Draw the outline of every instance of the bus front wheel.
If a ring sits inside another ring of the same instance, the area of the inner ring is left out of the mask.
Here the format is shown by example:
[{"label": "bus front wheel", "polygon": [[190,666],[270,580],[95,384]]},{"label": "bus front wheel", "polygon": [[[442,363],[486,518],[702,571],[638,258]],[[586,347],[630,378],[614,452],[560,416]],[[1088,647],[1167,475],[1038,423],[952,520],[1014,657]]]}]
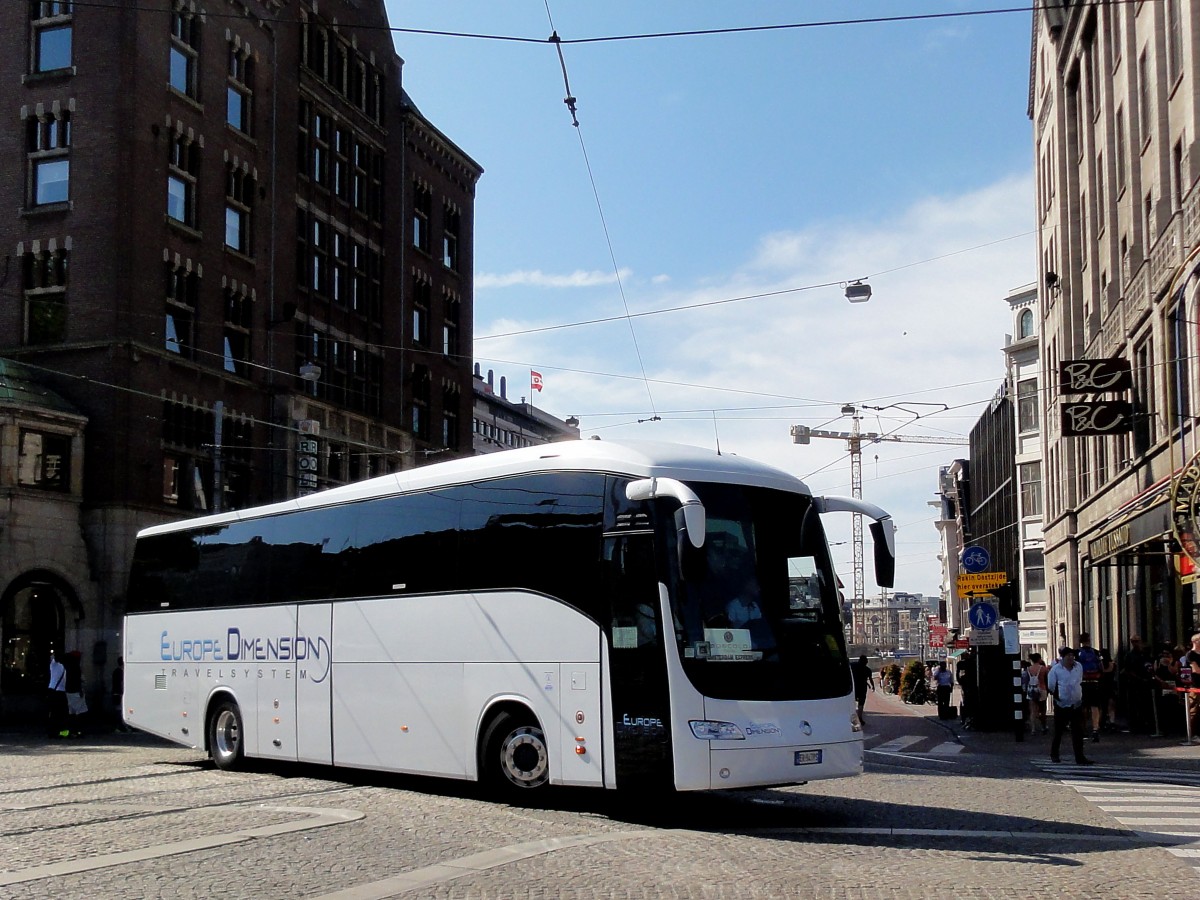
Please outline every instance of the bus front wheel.
[{"label": "bus front wheel", "polygon": [[549,782],[549,754],[544,734],[532,716],[520,716],[504,712],[496,716],[487,729],[484,740],[483,774],[486,782],[493,790],[510,795],[543,787]]},{"label": "bus front wheel", "polygon": [[209,749],[213,760],[218,767],[225,770],[237,769],[243,760],[242,719],[236,703],[227,700],[219,702],[214,708],[209,719]]}]

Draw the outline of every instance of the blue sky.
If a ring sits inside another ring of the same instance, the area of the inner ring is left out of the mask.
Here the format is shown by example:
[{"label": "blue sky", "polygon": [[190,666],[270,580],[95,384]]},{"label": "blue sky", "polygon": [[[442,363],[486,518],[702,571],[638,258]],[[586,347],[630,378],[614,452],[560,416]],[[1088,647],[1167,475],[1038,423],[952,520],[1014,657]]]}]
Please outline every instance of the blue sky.
[{"label": "blue sky", "polygon": [[[791,444],[791,423],[842,432],[852,425],[839,411],[847,402],[864,406],[862,430],[929,436],[965,436],[1003,380],[1003,344],[1013,327],[1005,296],[1036,278],[1031,126],[1027,114],[1030,12],[561,45],[580,126],[572,126],[558,54],[544,39],[555,29],[564,42],[612,36],[984,11],[1001,5],[951,0],[813,0],[785,3],[498,0],[387,0],[392,28],[524,37],[535,43],[395,33],[407,90],[427,117],[486,170],[477,191],[475,233],[475,355],[482,368],[507,377],[510,400],[528,395],[531,367],[545,378],[535,403],[559,417],[579,416],[584,436],[680,441],[761,459],[803,477],[816,493],[850,495],[850,464],[841,440]],[[899,527],[897,589],[936,595],[940,574],[932,508],[938,467],[967,452],[959,447],[886,441],[863,450],[863,496],[891,510]],[[849,516],[827,520],[839,575],[852,586]],[[843,284],[865,276],[874,290],[869,303],[848,304]],[[616,317],[615,322],[548,328]]]}]

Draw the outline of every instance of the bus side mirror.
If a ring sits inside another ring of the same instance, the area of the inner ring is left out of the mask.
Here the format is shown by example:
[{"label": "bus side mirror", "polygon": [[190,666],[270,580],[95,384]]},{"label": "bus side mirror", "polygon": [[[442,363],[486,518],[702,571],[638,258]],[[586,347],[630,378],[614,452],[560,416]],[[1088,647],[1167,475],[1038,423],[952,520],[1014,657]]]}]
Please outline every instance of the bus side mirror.
[{"label": "bus side mirror", "polygon": [[895,563],[895,556],[891,548],[894,547],[894,524],[890,517],[869,524],[872,537],[876,580],[879,586],[889,588],[894,587]]},{"label": "bus side mirror", "polygon": [[678,500],[681,506],[676,512],[676,521],[684,524],[688,540],[692,546],[698,549],[704,546],[706,527],[706,516],[704,506],[696,494],[682,482],[671,478],[652,477],[629,482],[626,487],[626,495],[629,500],[636,501],[668,497]]},{"label": "bus side mirror", "polygon": [[675,511],[674,516],[677,555],[680,575],[683,581],[688,581],[703,578],[707,572],[707,552],[705,548],[695,546],[689,534],[689,527],[687,521],[687,507],[681,507]]}]

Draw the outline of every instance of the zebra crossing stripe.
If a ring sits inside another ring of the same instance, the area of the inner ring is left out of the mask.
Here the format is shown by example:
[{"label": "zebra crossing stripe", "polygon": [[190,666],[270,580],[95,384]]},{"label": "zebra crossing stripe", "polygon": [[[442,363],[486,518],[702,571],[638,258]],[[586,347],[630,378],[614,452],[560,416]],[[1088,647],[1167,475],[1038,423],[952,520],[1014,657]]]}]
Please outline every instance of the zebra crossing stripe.
[{"label": "zebra crossing stripe", "polygon": [[906,735],[886,742],[875,747],[869,748],[877,752],[890,753],[901,752],[907,748],[924,740],[921,736]]}]

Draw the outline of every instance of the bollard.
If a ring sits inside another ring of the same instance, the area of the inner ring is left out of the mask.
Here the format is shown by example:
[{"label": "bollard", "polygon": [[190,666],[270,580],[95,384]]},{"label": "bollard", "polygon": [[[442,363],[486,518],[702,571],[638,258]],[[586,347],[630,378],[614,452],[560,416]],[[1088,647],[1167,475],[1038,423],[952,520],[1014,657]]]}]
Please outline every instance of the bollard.
[{"label": "bollard", "polygon": [[1015,657],[1012,661],[1013,670],[1014,733],[1016,742],[1023,742],[1025,738],[1025,710],[1026,706],[1024,693],[1022,689],[1020,659]]}]

